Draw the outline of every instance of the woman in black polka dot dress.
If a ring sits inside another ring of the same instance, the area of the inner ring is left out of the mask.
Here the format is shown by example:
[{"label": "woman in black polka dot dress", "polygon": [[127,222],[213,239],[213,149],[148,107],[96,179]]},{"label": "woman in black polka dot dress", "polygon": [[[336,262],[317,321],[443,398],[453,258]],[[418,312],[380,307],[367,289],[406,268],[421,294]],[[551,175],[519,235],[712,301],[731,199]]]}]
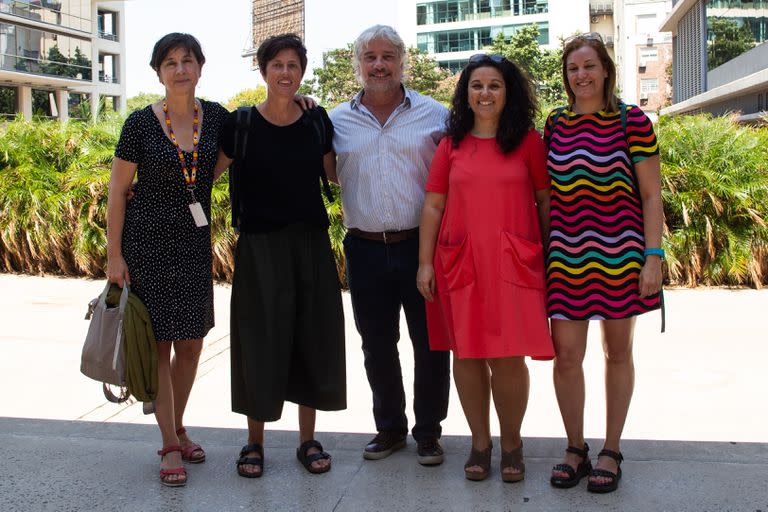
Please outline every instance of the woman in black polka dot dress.
[{"label": "woman in black polka dot dress", "polygon": [[[214,324],[210,226],[210,201],[220,128],[228,112],[219,104],[195,99],[195,87],[199,79],[204,59],[199,43],[191,35],[174,33],[163,37],[155,46],[150,64],[167,90],[165,99],[131,114],[125,122],[115,153],[111,177],[108,204],[108,280],[122,286],[125,281],[148,308],[158,345],[159,388],[155,405],[156,417],[162,437],[160,480],[164,485],[175,486],[185,485],[187,476],[182,462],[195,463],[204,462],[205,452],[187,436],[182,419],[195,376],[203,338]],[[132,200],[126,202],[126,194],[137,174]]]}]

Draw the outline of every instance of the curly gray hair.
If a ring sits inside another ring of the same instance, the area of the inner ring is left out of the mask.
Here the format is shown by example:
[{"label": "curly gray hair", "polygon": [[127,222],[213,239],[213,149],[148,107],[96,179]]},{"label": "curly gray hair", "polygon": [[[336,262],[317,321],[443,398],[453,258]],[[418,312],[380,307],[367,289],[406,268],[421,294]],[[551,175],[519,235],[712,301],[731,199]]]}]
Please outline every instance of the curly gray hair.
[{"label": "curly gray hair", "polygon": [[363,31],[356,39],[353,45],[354,54],[353,65],[355,75],[359,82],[363,84],[360,62],[367,47],[373,40],[382,39],[387,41],[394,46],[400,60],[400,68],[404,77],[407,70],[407,53],[404,41],[393,27],[385,25],[375,25]]}]

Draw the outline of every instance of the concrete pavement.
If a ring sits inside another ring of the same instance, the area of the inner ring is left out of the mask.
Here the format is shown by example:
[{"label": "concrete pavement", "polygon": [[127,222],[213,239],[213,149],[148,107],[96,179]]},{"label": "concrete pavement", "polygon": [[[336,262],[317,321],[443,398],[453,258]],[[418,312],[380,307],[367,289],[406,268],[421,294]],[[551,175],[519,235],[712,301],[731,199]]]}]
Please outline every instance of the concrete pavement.
[{"label": "concrete pavement", "polygon": [[[446,463],[438,468],[424,468],[415,463],[415,444],[383,461],[363,462],[360,451],[372,433],[371,401],[349,303],[346,294],[347,336],[348,411],[318,414],[318,437],[335,459],[333,472],[322,476],[308,475],[294,458],[297,435],[296,407],[286,406],[282,420],[270,425],[265,445],[267,464],[264,478],[254,481],[237,477],[232,462],[245,439],[244,418],[229,411],[228,286],[216,286],[217,327],[209,334],[185,421],[195,439],[207,449],[209,461],[198,467],[189,465],[190,483],[185,489],[166,489],[157,482],[158,434],[152,418],[142,415],[139,404],[118,406],[105,403],[98,385],[79,374],[79,356],[87,324],[83,319],[86,304],[103,286],[99,281],[0,275],[0,468],[0,510],[577,510],[736,510],[768,512],[768,414],[764,383],[767,340],[761,320],[768,309],[768,291],[711,289],[667,291],[667,334],[660,335],[658,312],[643,316],[637,323],[635,349],[637,383],[623,444],[625,477],[618,492],[605,496],[590,495],[582,487],[563,492],[548,487],[549,468],[558,461],[565,443],[551,383],[551,363],[530,362],[531,398],[524,425],[527,477],[520,485],[501,484],[496,449],[492,477],[481,483],[467,482],[461,470],[469,447],[468,430],[454,389],[448,419],[444,424]],[[605,426],[599,329],[593,325],[585,367],[587,383],[586,433],[595,453]],[[405,327],[401,347],[406,386],[412,386],[412,359]]]}]

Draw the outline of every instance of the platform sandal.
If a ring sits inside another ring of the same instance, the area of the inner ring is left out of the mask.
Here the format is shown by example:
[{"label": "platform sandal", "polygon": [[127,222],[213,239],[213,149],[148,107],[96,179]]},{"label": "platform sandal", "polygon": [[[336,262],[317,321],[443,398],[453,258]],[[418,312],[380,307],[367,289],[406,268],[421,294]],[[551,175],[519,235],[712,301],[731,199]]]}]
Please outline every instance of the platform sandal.
[{"label": "platform sandal", "polygon": [[592,470],[589,477],[599,477],[608,478],[610,481],[603,483],[596,483],[588,480],[587,491],[595,493],[609,493],[615,491],[618,487],[622,475],[622,471],[620,466],[623,460],[623,456],[621,453],[606,449],[599,451],[598,457],[605,456],[612,458],[617,462],[617,473],[606,470],[597,468]]},{"label": "platform sandal", "polygon": [[585,442],[583,450],[573,446],[566,447],[566,452],[580,456],[582,459],[575,470],[571,465],[564,463],[557,464],[552,468],[552,472],[559,471],[567,473],[568,477],[551,476],[550,482],[553,487],[560,488],[571,488],[577,485],[582,479],[590,474],[592,470],[591,462],[588,455],[589,447]]},{"label": "platform sandal", "polygon": [[[182,461],[193,464],[203,463],[206,458],[205,452],[199,444],[194,443],[186,447],[182,447]],[[187,432],[185,427],[181,427],[176,430],[177,437],[183,435]]]},{"label": "platform sandal", "polygon": [[[465,476],[468,480],[475,481],[481,481],[487,478],[490,472],[490,468],[492,448],[492,444],[483,450],[477,450],[473,447],[471,450],[470,455],[464,466]],[[470,471],[467,469],[474,466],[478,466],[483,471]]]},{"label": "platform sandal", "polygon": [[[159,474],[161,483],[166,486],[171,487],[178,487],[185,486],[187,482],[187,475],[186,470],[183,466],[175,468],[167,469],[160,469]],[[166,454],[174,452],[182,452],[181,446],[177,445],[172,445],[163,448],[157,451],[157,454],[161,456],[161,461]],[[182,479],[171,480],[167,477],[177,475],[183,477]]]},{"label": "platform sandal", "polygon": [[[502,479],[504,482],[511,483],[523,481],[525,477],[525,466],[523,454],[523,447],[522,442],[519,447],[510,451],[504,451],[502,448],[500,468]],[[503,471],[508,468],[510,468],[518,470],[518,472],[512,473]]]}]

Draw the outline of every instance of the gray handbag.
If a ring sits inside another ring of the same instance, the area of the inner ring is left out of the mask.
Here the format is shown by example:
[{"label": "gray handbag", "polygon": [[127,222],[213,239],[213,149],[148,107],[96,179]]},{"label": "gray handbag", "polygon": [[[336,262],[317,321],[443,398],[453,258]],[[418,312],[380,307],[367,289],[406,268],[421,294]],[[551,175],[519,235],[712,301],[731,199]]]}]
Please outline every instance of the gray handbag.
[{"label": "gray handbag", "polygon": [[90,301],[86,319],[90,319],[90,324],[83,348],[81,360],[81,372],[86,376],[104,384],[105,395],[109,398],[107,384],[125,387],[125,366],[123,324],[123,317],[129,294],[129,286],[125,282],[118,307],[107,307],[106,299],[111,283],[108,282],[100,296]]}]

